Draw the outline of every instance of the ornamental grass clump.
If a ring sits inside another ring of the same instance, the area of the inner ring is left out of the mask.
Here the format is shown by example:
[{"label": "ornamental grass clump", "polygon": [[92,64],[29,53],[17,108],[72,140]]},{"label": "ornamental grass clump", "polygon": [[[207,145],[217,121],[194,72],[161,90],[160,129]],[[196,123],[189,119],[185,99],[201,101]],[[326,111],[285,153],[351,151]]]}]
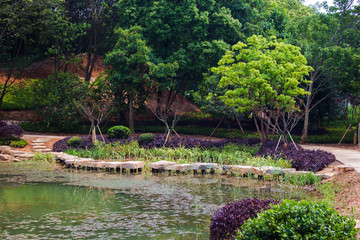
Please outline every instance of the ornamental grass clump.
[{"label": "ornamental grass clump", "polygon": [[356,223],[354,219],[343,216],[323,202],[303,201],[297,202],[294,200],[284,200],[281,204],[272,206],[270,209],[259,214],[256,218],[250,219],[242,225],[242,229],[237,238],[239,240],[273,239],[277,240],[298,239],[321,240],[325,239],[330,240],[355,240],[357,237],[357,232],[355,228]]},{"label": "ornamental grass clump", "polygon": [[269,204],[278,204],[279,201],[272,199],[268,199],[264,200],[256,198],[251,199],[244,199],[241,201],[231,202],[226,205],[215,212],[210,224],[210,240],[216,240],[235,239],[238,231],[247,220],[251,218],[255,218],[257,215],[259,213],[270,208],[272,206]]}]

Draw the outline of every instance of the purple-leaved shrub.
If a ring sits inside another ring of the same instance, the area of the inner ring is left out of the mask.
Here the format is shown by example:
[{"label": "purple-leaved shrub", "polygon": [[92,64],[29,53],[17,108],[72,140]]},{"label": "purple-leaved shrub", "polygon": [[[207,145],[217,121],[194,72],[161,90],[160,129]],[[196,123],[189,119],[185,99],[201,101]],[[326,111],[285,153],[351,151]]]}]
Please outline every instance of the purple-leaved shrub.
[{"label": "purple-leaved shrub", "polygon": [[235,239],[238,231],[245,222],[250,218],[254,218],[259,213],[270,208],[270,204],[278,204],[279,200],[269,199],[264,200],[256,198],[250,199],[244,199],[240,201],[231,202],[226,205],[215,212],[211,220],[210,227],[210,240],[216,240]]},{"label": "purple-leaved shrub", "polygon": [[255,155],[259,156],[263,156],[280,157],[286,159],[292,160],[292,167],[297,170],[308,171],[316,172],[321,170],[328,166],[329,164],[335,161],[335,156],[332,154],[324,151],[318,150],[308,150],[304,149],[299,145],[297,145],[298,151],[292,143],[290,143],[285,147],[282,143],[275,152],[277,141],[269,141],[261,145],[259,152]]},{"label": "purple-leaved shrub", "polygon": [[20,126],[13,124],[9,124],[3,121],[0,121],[0,137],[12,137],[10,136],[17,137],[21,137],[23,134],[23,130]]}]

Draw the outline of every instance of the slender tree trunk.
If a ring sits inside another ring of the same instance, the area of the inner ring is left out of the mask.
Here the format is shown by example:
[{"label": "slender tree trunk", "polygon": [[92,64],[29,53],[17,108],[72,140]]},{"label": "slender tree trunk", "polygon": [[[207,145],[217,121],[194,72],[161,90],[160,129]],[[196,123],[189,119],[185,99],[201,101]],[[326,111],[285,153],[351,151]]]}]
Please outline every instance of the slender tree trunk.
[{"label": "slender tree trunk", "polygon": [[[303,143],[307,141],[308,134],[309,122],[309,117],[312,97],[311,95],[307,95],[306,99],[305,112],[304,125],[301,138],[300,143]],[[310,80],[312,81],[309,86],[309,91],[311,94],[313,87],[313,75],[310,76],[312,76]]]},{"label": "slender tree trunk", "polygon": [[87,62],[85,70],[85,80],[86,82],[90,82],[91,75],[89,74],[90,70],[89,71],[91,62],[91,55],[93,54],[89,53],[87,55]]},{"label": "slender tree trunk", "polygon": [[92,125],[92,143],[95,144],[96,140],[96,128],[93,122]]},{"label": "slender tree trunk", "polygon": [[132,92],[129,96],[129,123],[130,129],[132,134],[135,133],[134,128],[134,105],[133,107],[134,97]]},{"label": "slender tree trunk", "polygon": [[264,143],[264,140],[261,132],[257,121],[255,116],[253,113],[253,118],[257,131],[258,131],[259,137],[262,143],[263,141]]}]

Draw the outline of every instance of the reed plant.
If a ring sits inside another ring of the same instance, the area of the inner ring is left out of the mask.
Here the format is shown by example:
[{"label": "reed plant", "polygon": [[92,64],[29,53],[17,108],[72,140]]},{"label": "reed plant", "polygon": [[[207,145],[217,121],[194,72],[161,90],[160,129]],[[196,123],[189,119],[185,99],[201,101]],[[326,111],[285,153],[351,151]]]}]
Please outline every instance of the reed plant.
[{"label": "reed plant", "polygon": [[138,160],[140,159],[146,162],[153,162],[163,160],[175,162],[179,164],[184,163],[206,162],[207,163],[218,163],[222,165],[247,165],[259,167],[266,166],[271,166],[285,168],[291,167],[291,162],[287,160],[268,157],[255,157],[254,154],[258,151],[258,147],[251,147],[240,145],[231,144],[227,145],[221,149],[215,148],[210,149],[194,148],[190,148],[190,149],[182,147],[176,148],[141,148],[135,140],[131,142],[127,144],[114,143],[110,144],[98,143],[92,150],[84,150],[68,149],[66,153],[81,157],[86,157],[108,161],[123,161]]}]

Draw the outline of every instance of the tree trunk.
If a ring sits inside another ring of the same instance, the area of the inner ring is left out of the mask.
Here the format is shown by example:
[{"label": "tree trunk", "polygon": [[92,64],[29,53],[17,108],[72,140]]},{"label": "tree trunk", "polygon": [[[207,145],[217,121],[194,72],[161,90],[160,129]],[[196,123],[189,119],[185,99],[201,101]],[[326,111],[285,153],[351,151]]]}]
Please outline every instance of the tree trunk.
[{"label": "tree trunk", "polygon": [[259,135],[259,137],[262,143],[263,141],[264,143],[264,140],[261,132],[256,119],[255,115],[253,113],[253,119],[257,130]]},{"label": "tree trunk", "polygon": [[[305,114],[304,125],[301,138],[300,143],[303,143],[307,141],[308,134],[309,122],[309,117],[311,102],[311,95],[307,95],[306,100],[305,110]],[[313,82],[312,76],[310,80],[312,81],[310,84],[309,88],[309,92],[311,93],[313,88]]]},{"label": "tree trunk", "polygon": [[94,124],[92,124],[92,142],[94,145],[97,139],[96,138],[96,129]]},{"label": "tree trunk", "polygon": [[134,105],[133,107],[134,97],[132,93],[129,96],[129,123],[130,129],[132,134],[135,133],[134,128]]}]

